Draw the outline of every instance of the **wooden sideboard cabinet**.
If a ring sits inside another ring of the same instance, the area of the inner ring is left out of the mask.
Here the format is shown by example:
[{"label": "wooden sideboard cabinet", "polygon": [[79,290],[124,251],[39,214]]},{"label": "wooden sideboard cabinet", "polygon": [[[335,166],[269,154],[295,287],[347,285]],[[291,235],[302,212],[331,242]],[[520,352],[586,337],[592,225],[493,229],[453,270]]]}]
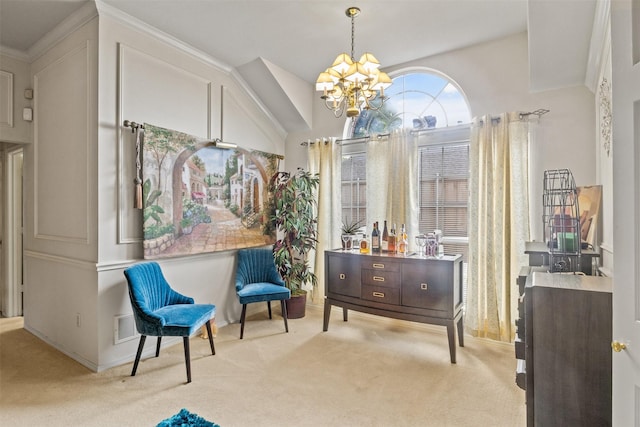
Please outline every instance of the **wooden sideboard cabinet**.
[{"label": "wooden sideboard cabinet", "polygon": [[610,426],[612,422],[612,357],[610,344],[612,339],[612,283],[610,278],[603,277],[553,273],[534,271],[528,276],[525,289],[525,343],[527,426]]},{"label": "wooden sideboard cabinet", "polygon": [[456,363],[455,329],[457,324],[458,339],[460,347],[464,347],[462,311],[462,255],[445,255],[440,258],[423,258],[416,255],[407,256],[397,255],[363,254],[339,250],[325,251],[325,298],[323,331],[327,331],[332,306],[343,307],[343,320],[348,321],[348,309],[376,315],[410,321],[446,326],[448,337],[451,363]]}]

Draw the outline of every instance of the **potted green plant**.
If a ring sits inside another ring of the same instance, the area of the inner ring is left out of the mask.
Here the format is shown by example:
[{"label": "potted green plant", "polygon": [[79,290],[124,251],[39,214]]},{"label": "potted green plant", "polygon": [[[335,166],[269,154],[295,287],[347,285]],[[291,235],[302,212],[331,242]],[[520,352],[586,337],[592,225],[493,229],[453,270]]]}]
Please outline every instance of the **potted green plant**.
[{"label": "potted green plant", "polygon": [[274,260],[280,274],[287,286],[291,291],[292,297],[286,301],[288,318],[299,318],[305,316],[306,296],[307,292],[303,288],[304,284],[317,285],[316,275],[311,271],[307,257],[310,251],[315,249],[317,244],[317,208],[314,194],[319,184],[318,174],[312,174],[299,168],[293,175],[287,172],[277,172],[270,180],[268,189],[270,194],[270,211],[269,221],[279,237],[273,246]]},{"label": "potted green plant", "polygon": [[[362,219],[355,221],[351,220],[351,221],[344,218],[342,223],[341,230],[341,236],[353,236],[357,234],[360,230],[363,224],[363,220]],[[353,241],[349,240],[342,239],[342,249],[346,249],[348,250],[353,248],[351,246]]]}]

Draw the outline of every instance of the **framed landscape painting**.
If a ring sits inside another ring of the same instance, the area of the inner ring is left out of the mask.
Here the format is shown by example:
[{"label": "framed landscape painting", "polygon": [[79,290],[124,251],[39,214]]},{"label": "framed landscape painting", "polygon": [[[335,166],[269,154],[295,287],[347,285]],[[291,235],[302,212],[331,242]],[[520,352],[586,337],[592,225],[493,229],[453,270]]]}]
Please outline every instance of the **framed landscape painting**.
[{"label": "framed landscape painting", "polygon": [[142,146],[144,259],[153,259],[188,255],[266,245],[274,243],[274,236],[263,229],[266,222],[265,205],[268,196],[267,186],[270,179],[278,170],[282,156],[238,147],[229,149],[217,147],[215,142],[176,131],[144,124],[144,140]]}]

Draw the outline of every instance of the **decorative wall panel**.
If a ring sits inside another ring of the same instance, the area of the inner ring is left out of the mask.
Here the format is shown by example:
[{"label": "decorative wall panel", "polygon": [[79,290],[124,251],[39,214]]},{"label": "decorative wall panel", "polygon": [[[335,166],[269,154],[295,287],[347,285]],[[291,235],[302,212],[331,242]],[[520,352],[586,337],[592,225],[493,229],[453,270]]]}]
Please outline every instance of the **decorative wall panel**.
[{"label": "decorative wall panel", "polygon": [[7,127],[13,127],[13,73],[0,70],[0,126]]},{"label": "decorative wall panel", "polygon": [[89,48],[86,43],[69,52],[34,75],[34,93],[36,94],[34,107],[34,171],[35,175],[34,196],[34,230],[35,238],[80,243],[89,243],[90,193],[91,181],[89,175],[89,167],[92,163],[89,155],[90,147],[94,140],[92,127],[95,122],[90,113],[89,100],[92,81]]},{"label": "decorative wall panel", "polygon": [[[124,119],[143,122],[161,123],[166,126],[201,135],[209,136],[211,103],[218,101],[212,97],[212,82],[206,79],[146,53],[123,44],[119,44],[119,122],[122,123]],[[119,160],[119,194],[118,243],[137,243],[143,240],[142,231],[142,218],[133,207],[134,193],[131,184],[135,176],[135,137],[129,132],[124,131],[120,137]]]}]

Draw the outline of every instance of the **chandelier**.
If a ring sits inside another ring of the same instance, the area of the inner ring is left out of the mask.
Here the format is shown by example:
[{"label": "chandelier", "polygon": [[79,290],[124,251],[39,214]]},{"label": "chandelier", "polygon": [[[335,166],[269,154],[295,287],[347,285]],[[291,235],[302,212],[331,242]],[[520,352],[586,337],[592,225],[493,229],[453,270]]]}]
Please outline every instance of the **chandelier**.
[{"label": "chandelier", "polygon": [[344,53],[339,54],[333,64],[320,74],[316,82],[316,90],[324,92],[321,97],[325,102],[325,106],[334,113],[335,117],[341,117],[346,109],[347,117],[357,117],[362,109],[378,110],[387,99],[384,95],[384,90],[393,83],[387,74],[379,70],[380,62],[370,53],[364,53],[358,62],[354,60],[354,36],[355,32],[354,19],[360,12],[359,7],[350,7],[344,12],[351,20],[351,55]]}]

